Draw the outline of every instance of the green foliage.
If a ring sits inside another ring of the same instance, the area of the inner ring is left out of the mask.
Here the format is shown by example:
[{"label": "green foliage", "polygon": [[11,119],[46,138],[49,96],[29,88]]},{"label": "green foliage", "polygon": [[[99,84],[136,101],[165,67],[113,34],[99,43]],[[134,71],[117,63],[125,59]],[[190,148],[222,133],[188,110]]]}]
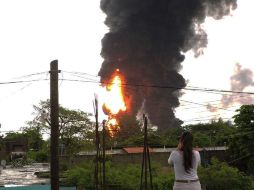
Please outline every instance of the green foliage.
[{"label": "green foliage", "polygon": [[194,133],[193,134],[194,139],[193,146],[196,147],[209,147],[211,144],[211,140],[207,134],[202,133],[198,131]]},{"label": "green foliage", "polygon": [[30,150],[29,152],[28,150],[27,157],[27,158],[31,159],[37,162],[48,162],[49,158],[48,157],[48,153],[42,150],[38,151]]},{"label": "green foliage", "polygon": [[[140,179],[141,169],[140,165],[132,165],[134,164],[126,165],[116,165],[118,166],[112,165],[109,161],[106,164],[106,183],[109,189],[128,190],[134,190],[139,189],[140,185]],[[82,187],[88,189],[93,189],[94,181],[94,163],[86,163],[74,168],[65,173],[64,184],[66,185],[70,185]],[[155,190],[163,190],[169,189],[173,186],[174,178],[173,174],[169,173],[161,172],[161,166],[158,164],[152,163],[152,167],[153,183]]]},{"label": "green foliage", "polygon": [[134,135],[131,137],[127,139],[120,143],[119,142],[119,146],[125,147],[138,146],[142,146],[144,142],[144,137],[140,134],[138,135]]},{"label": "green foliage", "polygon": [[[252,181],[250,177],[246,176],[237,169],[229,166],[225,163],[219,161],[213,158],[212,163],[206,168],[200,167],[198,173],[202,186],[209,190],[250,190],[254,188]],[[106,184],[109,189],[126,190],[134,190],[139,189],[140,185],[141,166],[132,164],[126,165],[114,165],[110,162],[106,162]],[[63,181],[65,185],[69,186],[70,185],[88,189],[94,189],[94,163],[90,162],[81,164],[72,169],[65,172]],[[153,189],[156,190],[165,190],[172,189],[174,182],[174,173],[170,171],[164,171],[159,163],[152,163]],[[148,177],[148,184],[150,181]]]},{"label": "green foliage", "polygon": [[72,168],[73,164],[70,164],[70,162],[66,160],[60,160],[59,165],[59,170],[60,172],[65,171],[66,171]]},{"label": "green foliage", "polygon": [[50,172],[46,171],[41,171],[39,172],[35,172],[34,174],[39,178],[50,178]]},{"label": "green foliage", "polygon": [[153,180],[153,184],[154,190],[167,190],[172,189],[174,182],[174,175],[173,173],[169,173],[167,174],[161,173],[160,175],[156,176],[155,177]]},{"label": "green foliage", "polygon": [[238,108],[236,111],[239,113],[234,116],[234,120],[235,124],[239,127],[244,128],[254,127],[254,122],[253,124],[254,118],[254,105],[242,105],[239,110]]},{"label": "green foliage", "polygon": [[116,187],[116,186],[123,190],[128,190],[134,189],[139,186],[140,174],[140,167],[136,165],[129,165],[125,167],[123,166],[114,167],[111,163],[107,163],[107,171],[110,171],[106,174],[108,174],[106,177],[107,184],[109,184],[109,186]]},{"label": "green foliage", "polygon": [[[59,135],[60,139],[59,142],[64,149],[63,153],[70,157],[76,153],[82,150],[84,141],[90,141],[94,139],[94,129],[93,124],[90,119],[91,114],[84,112],[80,110],[73,110],[60,106],[59,109]],[[39,105],[34,105],[34,114],[35,116],[33,120],[27,123],[29,127],[28,128],[36,129],[42,133],[50,133],[50,104],[49,100],[45,101],[40,101]]]},{"label": "green foliage", "polygon": [[67,182],[69,185],[73,185],[78,186],[85,187],[89,184],[91,185],[92,180],[93,176],[91,175],[91,171],[84,168],[75,168],[77,169],[70,170],[67,175],[68,176],[67,181]]},{"label": "green foliage", "polygon": [[87,163],[74,167],[76,168],[71,169],[64,173],[62,183],[68,186],[73,186],[89,188],[93,187],[94,181],[94,167],[93,163]]},{"label": "green foliage", "polygon": [[10,132],[6,133],[6,135],[4,139],[7,140],[12,140],[21,139],[25,139],[25,138],[24,134],[23,134],[16,132]]},{"label": "green foliage", "polygon": [[162,135],[162,143],[167,146],[174,147],[176,147],[179,141],[179,138],[182,133],[184,130],[185,129],[178,127],[180,128],[171,128],[166,131],[160,135]]},{"label": "green foliage", "polygon": [[41,134],[39,129],[34,127],[26,127],[22,128],[22,133],[27,140],[28,144],[28,149],[39,150],[42,148],[44,142],[42,136],[42,134]]},{"label": "green foliage", "polygon": [[212,121],[209,123],[203,123],[191,125],[186,126],[185,129],[190,130],[192,133],[194,137],[194,146],[202,147],[213,146],[223,146],[228,145],[230,140],[229,137],[235,131],[235,127],[232,126],[229,122],[225,122],[221,119],[217,120],[219,121]]},{"label": "green foliage", "polygon": [[235,134],[231,135],[229,147],[229,152],[231,156],[232,163],[243,171],[248,172],[246,173],[254,175],[254,163],[253,165],[254,154],[254,105],[244,105],[240,107],[241,108],[235,111],[239,112],[234,116],[234,121],[236,126],[236,130]]},{"label": "green foliage", "polygon": [[[183,131],[187,130],[192,132],[194,139],[193,146],[196,147],[222,146],[228,145],[230,140],[229,138],[236,130],[236,128],[232,126],[229,122],[225,122],[221,119],[217,120],[219,121],[212,121],[209,123],[202,123],[180,127],[170,128],[165,131],[161,132],[162,131],[156,132],[150,132],[148,139],[148,140],[152,142],[148,143],[153,146],[155,145],[160,146],[175,147],[179,144],[179,139]],[[127,143],[126,144],[132,145],[132,143],[142,145],[142,140],[143,138],[142,133],[141,135],[137,135],[132,138],[129,138]]]},{"label": "green foliage", "polygon": [[7,133],[4,139],[4,140],[8,142],[9,141],[18,141],[23,142],[27,144],[27,148],[28,150],[32,149],[33,150],[40,150],[42,147],[44,143],[42,136],[40,132],[37,128],[23,127],[25,128],[21,128],[21,133],[15,132],[11,132]]},{"label": "green foliage", "polygon": [[200,168],[198,174],[199,172],[199,177],[202,185],[205,186],[207,190],[252,190],[253,188],[251,178],[246,176],[242,173],[240,173],[238,169],[229,166],[225,163],[224,162],[220,162],[216,159],[212,159],[212,164],[210,165],[206,168]]},{"label": "green foliage", "polygon": [[[123,139],[123,141],[117,144],[121,147],[142,146],[144,145],[144,139],[143,132],[141,131],[137,134],[132,136],[127,139]],[[163,140],[163,139],[162,135],[157,132],[150,130],[148,132],[148,143],[150,147],[155,147],[162,146],[164,145]]]}]

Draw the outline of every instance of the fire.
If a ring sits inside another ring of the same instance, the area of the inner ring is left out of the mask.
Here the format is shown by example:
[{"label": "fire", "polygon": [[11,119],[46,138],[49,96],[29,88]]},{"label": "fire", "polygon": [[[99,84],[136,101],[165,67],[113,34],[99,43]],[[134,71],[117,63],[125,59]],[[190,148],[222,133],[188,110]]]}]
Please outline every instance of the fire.
[{"label": "fire", "polygon": [[106,88],[106,93],[104,98],[105,98],[104,102],[104,106],[106,109],[107,114],[108,116],[108,120],[106,123],[106,127],[108,128],[109,134],[113,137],[116,132],[119,131],[119,124],[117,120],[117,114],[121,111],[125,111],[127,110],[126,103],[125,104],[122,88],[122,80],[119,74],[119,70],[117,69],[112,80]]},{"label": "fire", "polygon": [[120,76],[115,76],[111,84],[111,86],[107,87],[107,98],[105,104],[104,104],[106,108],[110,111],[110,113],[114,115],[118,113],[120,112],[118,111],[126,111],[126,107],[122,93],[121,84],[122,84]]},{"label": "fire", "polygon": [[114,136],[120,129],[118,122],[116,118],[113,117],[115,116],[111,117],[109,115],[108,120],[106,123],[106,126],[109,134],[111,137],[115,137]]}]

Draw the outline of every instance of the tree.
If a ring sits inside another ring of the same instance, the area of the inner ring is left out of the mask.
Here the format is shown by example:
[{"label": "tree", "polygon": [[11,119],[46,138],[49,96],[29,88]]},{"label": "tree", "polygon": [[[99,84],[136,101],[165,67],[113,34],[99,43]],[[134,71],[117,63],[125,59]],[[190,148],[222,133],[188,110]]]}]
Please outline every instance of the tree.
[{"label": "tree", "polygon": [[36,128],[27,127],[23,127],[22,129],[21,127],[22,133],[27,140],[28,144],[28,148],[31,149],[36,150],[40,150],[42,147],[44,142],[42,136],[42,135],[38,129]]},{"label": "tree", "polygon": [[[73,110],[59,106],[59,127],[60,147],[64,148],[66,154],[70,156],[78,152],[82,149],[83,145],[83,141],[90,142],[94,137],[94,126],[90,119],[91,114],[84,112],[80,110]],[[40,101],[39,105],[34,105],[34,113],[35,117],[33,121],[28,122],[28,125],[41,131],[41,133],[45,133],[50,134],[50,104],[49,100],[45,101]]]},{"label": "tree", "polygon": [[214,146],[224,146],[228,144],[229,142],[229,136],[233,134],[235,130],[235,127],[233,126],[228,122],[223,121],[222,119],[218,119],[217,121],[213,120],[209,123],[202,123],[191,125],[186,126],[185,129],[192,131],[194,138],[194,145],[197,146],[201,147]]},{"label": "tree", "polygon": [[173,127],[175,128],[170,128],[166,131],[163,133],[161,133],[163,140],[162,140],[164,145],[172,147],[176,147],[179,142],[179,139],[181,135],[184,130],[182,127]]},{"label": "tree", "polygon": [[239,112],[233,117],[235,122],[236,130],[235,134],[231,135],[231,139],[229,148],[231,155],[232,163],[239,167],[242,170],[248,173],[254,174],[254,164],[253,166],[254,160],[254,105],[244,105],[235,111]]},{"label": "tree", "polygon": [[249,177],[240,172],[237,168],[231,167],[226,163],[225,162],[221,162],[216,159],[213,158],[210,165],[207,168],[199,167],[199,176],[202,186],[204,186],[204,189],[211,190],[251,190],[254,188],[251,177]]}]

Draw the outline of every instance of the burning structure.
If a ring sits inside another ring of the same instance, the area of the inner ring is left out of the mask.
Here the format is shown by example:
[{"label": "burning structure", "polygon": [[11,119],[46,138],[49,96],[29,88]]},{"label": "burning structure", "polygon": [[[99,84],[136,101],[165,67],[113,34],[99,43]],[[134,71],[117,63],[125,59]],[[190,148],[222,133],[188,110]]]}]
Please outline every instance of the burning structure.
[{"label": "burning structure", "polygon": [[109,27],[109,31],[102,40],[102,49],[101,54],[104,59],[99,74],[102,84],[107,85],[111,82],[116,69],[119,68],[125,79],[125,85],[122,85],[123,90],[123,96],[129,100],[129,104],[126,111],[135,118],[142,105],[143,104],[151,122],[161,130],[175,126],[178,121],[174,114],[174,110],[179,104],[178,97],[181,95],[180,90],[186,86],[185,79],[178,73],[182,66],[181,63],[185,58],[184,53],[190,50],[194,51],[196,56],[202,53],[202,48],[205,48],[207,44],[207,35],[201,25],[207,16],[219,19],[228,14],[237,7],[236,0],[101,0],[101,8],[107,16],[104,23]]}]

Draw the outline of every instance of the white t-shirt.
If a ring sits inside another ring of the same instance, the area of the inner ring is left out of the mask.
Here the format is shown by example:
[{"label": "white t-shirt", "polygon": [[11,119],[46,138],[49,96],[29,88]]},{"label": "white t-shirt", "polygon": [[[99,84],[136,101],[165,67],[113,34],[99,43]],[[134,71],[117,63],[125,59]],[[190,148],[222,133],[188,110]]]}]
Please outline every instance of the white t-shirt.
[{"label": "white t-shirt", "polygon": [[200,155],[198,151],[193,150],[193,161],[192,168],[190,168],[189,173],[186,172],[184,168],[183,159],[183,152],[179,150],[175,150],[177,151],[172,151],[168,160],[168,162],[169,164],[174,166],[175,178],[177,180],[194,180],[198,179],[197,170],[199,164],[200,166]]}]

